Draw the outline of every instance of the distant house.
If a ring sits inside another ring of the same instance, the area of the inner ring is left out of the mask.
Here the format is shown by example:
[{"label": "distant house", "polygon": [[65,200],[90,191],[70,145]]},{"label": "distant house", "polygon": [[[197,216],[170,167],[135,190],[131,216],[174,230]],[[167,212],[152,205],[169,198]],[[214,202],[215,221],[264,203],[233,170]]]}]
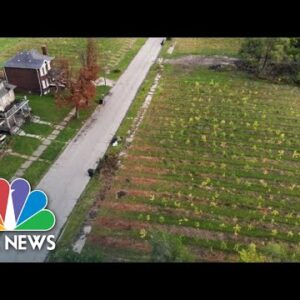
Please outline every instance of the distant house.
[{"label": "distant house", "polygon": [[16,85],[16,90],[19,91],[35,93],[42,95],[49,93],[50,89],[51,79],[49,72],[51,69],[51,62],[54,58],[47,55],[47,51],[46,47],[42,47],[43,51],[43,55],[33,49],[29,51],[24,51],[20,52],[6,62],[4,66],[4,70],[6,81],[10,84]]},{"label": "distant house", "polygon": [[26,98],[22,99],[15,99],[14,89],[17,87],[4,81],[0,81],[0,131],[8,132],[8,133],[12,134],[16,133],[25,121],[26,119],[30,117],[30,112],[31,110],[28,104],[29,101]]}]

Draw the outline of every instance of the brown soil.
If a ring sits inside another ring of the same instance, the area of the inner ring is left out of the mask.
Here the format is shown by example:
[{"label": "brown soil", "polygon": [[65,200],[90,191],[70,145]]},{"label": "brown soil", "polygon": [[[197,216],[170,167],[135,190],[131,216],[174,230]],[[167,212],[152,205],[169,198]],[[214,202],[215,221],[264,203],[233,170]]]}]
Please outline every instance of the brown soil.
[{"label": "brown soil", "polygon": [[102,182],[102,187],[97,196],[97,200],[99,200],[103,201],[105,199],[106,193],[110,190],[113,179],[115,173],[118,168],[118,157],[115,155],[111,155],[109,156],[105,156],[104,159],[99,165],[100,172],[101,176],[100,176],[103,183]]},{"label": "brown soil", "polygon": [[113,202],[109,201],[105,201],[102,205],[103,208],[107,208],[124,211],[139,212],[153,212],[157,211],[157,208],[152,206],[149,206],[145,204],[139,204],[127,203]]},{"label": "brown soil", "polygon": [[200,65],[203,66],[228,65],[230,65],[235,66],[235,62],[239,61],[238,60],[238,59],[230,57],[224,56],[209,56],[193,55],[189,55],[187,56],[181,57],[173,59],[165,59],[164,63],[169,64],[178,65],[188,67]]},{"label": "brown soil", "polygon": [[161,159],[157,157],[147,156],[146,156],[138,155],[140,156],[128,154],[127,159],[129,160],[131,159],[136,161],[141,159],[142,160],[158,161],[161,161]]},{"label": "brown soil", "polygon": [[117,217],[103,217],[96,221],[97,225],[102,226],[100,227],[105,227],[113,229],[124,230],[130,230],[137,229],[135,230],[144,229],[148,229],[154,226],[151,225],[151,224],[139,221],[122,219]]},{"label": "brown soil", "polygon": [[155,184],[161,182],[161,180],[157,179],[149,178],[135,177],[131,177],[131,182],[135,184]]},{"label": "brown soil", "polygon": [[223,261],[230,262],[237,262],[239,257],[235,254],[228,254],[224,252],[216,250],[211,251],[208,249],[197,247],[191,246],[187,248],[192,252],[195,257],[195,261],[200,262],[225,262]]}]

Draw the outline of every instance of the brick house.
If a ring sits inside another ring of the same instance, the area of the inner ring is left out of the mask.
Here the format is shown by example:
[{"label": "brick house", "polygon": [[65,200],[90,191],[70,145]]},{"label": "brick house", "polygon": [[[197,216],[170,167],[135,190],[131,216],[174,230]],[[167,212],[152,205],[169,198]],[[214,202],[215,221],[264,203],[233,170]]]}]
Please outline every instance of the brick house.
[{"label": "brick house", "polygon": [[6,80],[8,83],[16,86],[16,91],[28,92],[43,95],[49,93],[50,89],[50,85],[52,80],[49,72],[51,69],[51,62],[54,58],[47,55],[47,51],[46,47],[43,47],[43,54],[40,53],[33,49],[29,51],[24,51],[20,52],[6,62],[4,66],[4,72]]}]

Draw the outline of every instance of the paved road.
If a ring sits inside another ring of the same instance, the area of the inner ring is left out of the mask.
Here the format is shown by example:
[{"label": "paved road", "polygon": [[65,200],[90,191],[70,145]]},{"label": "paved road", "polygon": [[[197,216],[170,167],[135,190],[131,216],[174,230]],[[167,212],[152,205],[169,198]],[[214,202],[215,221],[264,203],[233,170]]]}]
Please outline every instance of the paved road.
[{"label": "paved road", "polygon": [[[88,168],[95,168],[99,159],[103,157],[111,141],[127,112],[140,86],[144,80],[151,66],[155,61],[160,51],[162,38],[149,38],[111,90],[111,95],[107,96],[105,105],[101,107],[99,106],[77,135],[70,143],[51,168],[42,179],[37,188],[45,191],[49,198],[49,203],[48,207],[55,213],[57,219],[55,228],[48,234],[53,234],[57,238],[76,202],[88,183],[90,178],[87,173]],[[0,241],[0,261],[42,262],[46,259],[48,252],[46,249],[39,251],[6,251],[2,249],[4,244],[3,234],[1,234]]]}]

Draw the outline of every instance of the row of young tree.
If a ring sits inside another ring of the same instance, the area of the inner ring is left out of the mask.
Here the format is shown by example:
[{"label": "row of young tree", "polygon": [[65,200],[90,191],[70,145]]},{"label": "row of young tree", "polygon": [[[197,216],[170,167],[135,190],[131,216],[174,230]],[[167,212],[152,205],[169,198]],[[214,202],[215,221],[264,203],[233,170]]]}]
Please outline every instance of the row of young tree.
[{"label": "row of young tree", "polygon": [[246,38],[242,44],[240,51],[241,63],[241,68],[261,78],[265,78],[280,81],[300,83],[300,38]]},{"label": "row of young tree", "polygon": [[84,52],[80,53],[81,65],[79,70],[75,71],[68,60],[63,58],[57,60],[56,67],[60,75],[59,82],[65,87],[61,91],[55,94],[55,100],[58,106],[73,106],[76,111],[76,116],[78,119],[80,109],[87,107],[92,99],[93,100],[96,94],[96,87],[93,82],[97,79],[100,70],[100,66],[98,64],[98,59],[99,53],[96,40],[90,37],[87,41],[87,45]]}]

